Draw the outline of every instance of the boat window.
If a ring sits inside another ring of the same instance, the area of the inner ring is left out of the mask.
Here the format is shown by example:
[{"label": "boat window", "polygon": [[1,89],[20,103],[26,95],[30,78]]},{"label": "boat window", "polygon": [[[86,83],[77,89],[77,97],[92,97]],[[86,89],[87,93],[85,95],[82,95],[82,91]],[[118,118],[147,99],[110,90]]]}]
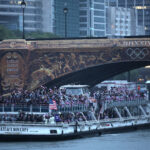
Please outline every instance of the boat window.
[{"label": "boat window", "polygon": [[87,88],[83,88],[83,92],[84,94],[89,93],[89,89]]},{"label": "boat window", "polygon": [[80,88],[67,88],[66,90],[66,94],[69,95],[79,95],[83,94],[82,91],[82,89]]},{"label": "boat window", "polygon": [[57,130],[50,130],[50,133],[53,134],[57,134]]}]

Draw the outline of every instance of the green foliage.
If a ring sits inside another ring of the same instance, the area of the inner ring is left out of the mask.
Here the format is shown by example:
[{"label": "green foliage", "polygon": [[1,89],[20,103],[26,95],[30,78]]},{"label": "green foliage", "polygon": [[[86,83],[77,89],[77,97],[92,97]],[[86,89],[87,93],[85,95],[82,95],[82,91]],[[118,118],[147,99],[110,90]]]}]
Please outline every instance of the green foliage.
[{"label": "green foliage", "polygon": [[111,78],[114,80],[127,80],[127,73],[125,72],[126,73],[122,73]]},{"label": "green foliage", "polygon": [[[137,69],[133,70],[131,70],[130,73],[130,80],[134,82],[136,82],[138,78],[139,74],[139,70]],[[128,80],[128,72],[126,72],[121,74],[120,74],[113,77],[112,79],[115,80]]]},{"label": "green foliage", "polygon": [[16,31],[17,34],[14,33],[16,32],[14,32],[10,30],[9,30],[3,26],[1,24],[0,26],[0,40],[9,39],[14,39],[18,38],[17,35],[18,33],[17,32],[19,31]]},{"label": "green foliage", "polygon": [[[150,68],[146,68],[144,67],[142,68],[141,68],[133,70],[130,71],[130,78],[131,82],[137,82],[140,80],[138,79],[143,79],[144,81],[149,80],[150,80]],[[110,79],[112,80],[127,80],[128,78],[128,72],[126,72],[115,76]]]},{"label": "green foliage", "polygon": [[[1,25],[0,26],[0,40],[11,39],[21,39],[22,37],[22,33],[21,31],[13,30],[13,31],[8,29],[5,27]],[[44,39],[53,38],[57,38],[59,37],[51,33],[45,33],[38,31],[36,32],[26,32],[25,34],[25,38],[28,39]]]},{"label": "green foliage", "polygon": [[30,32],[29,34],[29,32],[25,35],[26,39],[38,39],[51,38],[58,38],[58,36],[57,36],[52,33],[48,33],[44,32],[45,33],[38,31],[36,32]]},{"label": "green foliage", "polygon": [[139,74],[139,69],[134,69],[136,70],[132,70],[131,69],[130,74],[131,81],[136,82],[138,78]]}]

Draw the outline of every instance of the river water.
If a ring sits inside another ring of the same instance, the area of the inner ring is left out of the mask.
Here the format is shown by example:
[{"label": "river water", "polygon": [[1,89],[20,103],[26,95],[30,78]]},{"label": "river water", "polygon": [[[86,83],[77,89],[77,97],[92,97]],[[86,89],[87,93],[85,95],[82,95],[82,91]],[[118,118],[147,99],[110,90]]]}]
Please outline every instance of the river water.
[{"label": "river water", "polygon": [[146,130],[140,130],[131,132],[115,134],[108,134],[102,135],[98,137],[94,137],[86,138],[71,140],[64,141],[50,142],[0,142],[0,150],[150,150],[150,129]]}]

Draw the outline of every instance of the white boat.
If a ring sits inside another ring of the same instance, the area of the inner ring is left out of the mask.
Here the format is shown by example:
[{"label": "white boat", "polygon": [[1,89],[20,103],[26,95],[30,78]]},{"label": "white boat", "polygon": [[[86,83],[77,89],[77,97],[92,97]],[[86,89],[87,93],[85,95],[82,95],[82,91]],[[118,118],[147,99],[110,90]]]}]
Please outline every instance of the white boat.
[{"label": "white boat", "polygon": [[[113,108],[116,113],[118,116],[118,118],[100,119],[101,118],[96,119],[93,112],[91,110],[90,112],[93,116],[91,120],[79,121],[73,121],[69,123],[65,123],[61,122],[58,123],[54,122],[43,121],[39,122],[19,121],[11,120],[13,121],[0,121],[0,141],[17,140],[44,140],[42,141],[49,140],[63,140],[67,139],[78,138],[96,135],[100,135],[106,133],[122,132],[142,128],[149,128],[150,126],[150,105],[148,100],[138,100],[136,101],[127,101],[119,102],[105,103],[104,105],[105,109],[108,108]],[[19,106],[15,105],[6,106],[2,105],[0,109],[1,110],[0,115],[3,115],[8,114],[13,115],[18,114],[18,110],[20,109],[28,111],[29,114],[34,114],[43,115],[45,114],[43,106],[39,106],[39,108],[35,110],[39,110],[38,112],[34,111],[35,109],[34,106],[30,105],[30,107],[24,107],[20,108]],[[137,116],[132,116],[128,108],[129,107],[138,107],[138,108],[141,112],[141,114]],[[78,91],[81,90],[79,91],[83,94],[87,94],[86,93],[82,93],[84,91],[89,91],[87,90],[83,90],[83,88],[87,88],[87,86],[83,86],[79,85],[81,86],[73,86],[73,91],[79,88]],[[83,107],[82,106],[82,110],[80,106],[80,110],[72,108],[69,110],[72,114],[75,111],[80,111],[83,116],[84,116],[83,112],[81,111],[87,111],[87,108]],[[129,117],[122,117],[121,112],[120,114],[119,110],[120,107],[124,109],[127,113]],[[70,90],[72,86],[64,86]],[[60,87],[63,89],[65,87]]]},{"label": "white boat", "polygon": [[140,116],[142,117],[126,118],[121,119],[123,120],[117,119],[107,119],[98,121],[94,121],[78,122],[67,124],[62,123],[56,124],[36,123],[12,122],[13,123],[7,122],[1,122],[0,125],[0,141],[17,140],[62,140],[74,138],[78,138],[87,136],[100,135],[106,133],[122,132],[143,128],[149,128],[150,126],[150,116],[144,117],[146,116]]}]

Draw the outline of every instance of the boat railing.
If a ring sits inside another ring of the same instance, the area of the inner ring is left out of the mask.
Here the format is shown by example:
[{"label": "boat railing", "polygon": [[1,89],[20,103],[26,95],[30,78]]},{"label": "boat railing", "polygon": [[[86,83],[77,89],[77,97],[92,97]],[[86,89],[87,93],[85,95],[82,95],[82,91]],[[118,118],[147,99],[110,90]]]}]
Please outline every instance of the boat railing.
[{"label": "boat railing", "polygon": [[140,120],[144,119],[145,120],[146,118],[150,118],[150,116],[146,117],[143,115],[139,116],[129,117],[123,117],[122,119],[118,118],[110,118],[97,120],[93,120],[79,121],[75,122],[77,121],[68,122],[70,123],[66,122],[54,122],[52,123],[48,121],[43,121],[45,120],[41,121],[8,121],[2,120],[1,119],[0,124],[5,124],[3,125],[8,124],[13,125],[13,124],[17,125],[16,124],[20,125],[18,124],[25,125],[46,125],[59,126],[66,127],[70,126],[74,125],[72,126],[76,125],[76,122],[78,126],[82,126],[86,125],[90,126],[96,124],[105,123],[120,122],[127,121],[136,120]]},{"label": "boat railing", "polygon": [[0,121],[1,124],[45,124],[45,122],[44,121],[40,122],[28,121]]},{"label": "boat railing", "polygon": [[75,125],[75,122],[71,122],[70,124],[68,123],[58,122],[60,123],[52,122],[54,123],[42,121],[41,122],[31,121],[0,121],[0,124],[4,124],[5,126],[5,124],[10,125],[16,124],[14,125],[18,124],[16,125],[43,125],[43,126],[45,125],[48,126],[46,125],[50,126],[48,125],[53,126],[57,126],[68,127],[70,125]]},{"label": "boat railing", "polygon": [[64,107],[58,106],[58,111],[63,112],[77,112],[82,111],[80,112],[86,111],[90,108],[89,107],[85,105],[81,104],[79,105],[72,106],[70,107],[71,106],[66,106]]},{"label": "boat railing", "polygon": [[[42,125],[40,124],[45,125],[55,125],[59,126],[68,127],[68,125],[75,125],[76,123],[76,121],[68,122],[70,123],[66,122],[52,122],[52,123],[48,121],[44,121],[44,120],[39,122],[35,121],[6,121],[2,120],[1,119],[0,124],[31,124],[29,125],[33,124],[31,125],[35,124],[33,125],[39,125],[37,124]],[[87,124],[91,124],[92,125],[94,123],[96,123],[96,121],[92,120],[88,121],[77,121],[77,125],[79,126]]]},{"label": "boat railing", "polygon": [[[47,113],[51,110],[49,110],[49,105],[27,105],[21,104],[23,105],[19,104],[0,104],[0,112],[19,112],[20,110],[25,112],[36,113]],[[57,110],[55,111],[62,112],[73,112],[86,111],[90,108],[86,105],[82,104],[77,104],[73,106],[57,106]]]},{"label": "boat railing", "polygon": [[149,103],[150,102],[144,99],[138,99],[136,100],[131,100],[117,101],[105,101],[105,108],[109,109],[108,108],[118,107],[122,107],[127,106],[128,107],[129,106],[133,106],[144,105]]}]

